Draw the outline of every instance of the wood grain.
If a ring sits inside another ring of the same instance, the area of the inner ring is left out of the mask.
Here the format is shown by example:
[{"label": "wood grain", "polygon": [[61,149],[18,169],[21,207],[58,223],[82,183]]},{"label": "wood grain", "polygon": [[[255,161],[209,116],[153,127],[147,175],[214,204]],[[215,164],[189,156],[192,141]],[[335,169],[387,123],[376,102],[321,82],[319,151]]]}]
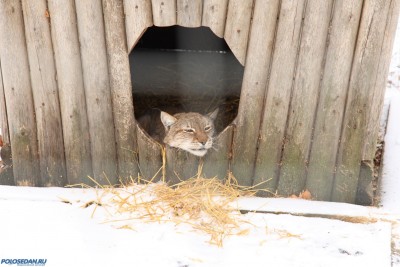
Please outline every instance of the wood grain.
[{"label": "wood grain", "polygon": [[7,118],[7,111],[5,95],[3,83],[2,73],[1,64],[1,58],[0,60],[0,122],[1,132],[3,144],[10,144],[9,131],[8,123]]},{"label": "wood grain", "polygon": [[7,114],[5,97],[3,83],[1,64],[1,58],[0,61],[0,122],[2,142],[2,146],[0,152],[2,160],[2,164],[6,166],[0,171],[0,185],[15,185],[13,172],[12,161],[11,149],[9,135],[7,118]]},{"label": "wood grain", "polygon": [[225,25],[229,0],[204,0],[203,9],[202,26],[206,26],[210,28],[218,37],[222,38],[224,37]]},{"label": "wood grain", "polygon": [[281,155],[290,100],[297,62],[300,38],[302,27],[302,21],[305,5],[305,1],[296,1],[284,0],[282,2],[279,17],[279,22],[276,34],[275,48],[273,56],[268,87],[264,106],[264,110],[260,111],[262,115],[262,120],[257,158],[255,165],[254,184],[262,184],[262,188],[275,192],[278,182]]},{"label": "wood grain", "polygon": [[203,1],[201,0],[177,0],[177,24],[184,27],[201,27],[202,15]]},{"label": "wood grain", "polygon": [[389,1],[373,0],[364,2],[364,5],[359,30],[355,53],[353,61],[348,94],[341,135],[337,161],[337,171],[333,186],[332,201],[354,203],[355,201],[360,170],[362,155],[363,141],[365,137],[365,128],[367,121],[368,106],[372,104],[373,89],[374,87],[379,64],[374,64],[379,61],[385,29],[387,16],[390,4]]},{"label": "wood grain", "polygon": [[110,183],[114,185],[117,181],[117,165],[114,128],[109,77],[108,72],[107,55],[105,41],[103,12],[101,0],[96,1],[76,1],[76,6],[79,37],[81,52],[83,77],[84,81],[86,104],[86,108],[88,116],[93,174],[96,181],[103,185]]},{"label": "wood grain", "polygon": [[176,24],[177,20],[177,15],[176,0],[153,0],[151,1],[152,7],[153,21],[155,26],[162,27],[171,26]]},{"label": "wood grain", "polygon": [[313,130],[314,118],[316,110],[320,87],[320,83],[325,54],[333,4],[332,0],[325,1],[309,1],[306,8],[298,61],[289,111],[285,140],[285,144],[283,148],[282,163],[279,180],[278,190],[278,194],[289,196],[293,194],[297,195],[305,190],[306,178],[306,171]]},{"label": "wood grain", "polygon": [[110,83],[111,95],[113,107],[113,115],[115,127],[115,132],[119,178],[126,181],[131,177],[136,178],[139,172],[138,165],[138,160],[137,156],[138,152],[136,136],[136,130],[133,106],[131,77],[129,63],[129,57],[126,44],[125,26],[123,12],[123,0],[103,0],[103,9],[105,25],[105,33],[107,49],[108,65]]},{"label": "wood grain", "polygon": [[229,162],[231,157],[232,141],[234,127],[235,126],[231,125],[226,128],[215,138],[213,146],[202,159],[202,175],[207,178],[211,178],[216,177],[222,181],[227,176],[229,169]]},{"label": "wood grain", "polygon": [[337,0],[335,3],[331,29],[325,64],[321,83],[319,103],[316,113],[313,142],[310,154],[306,187],[311,193],[314,199],[327,201],[330,200],[335,169],[336,159],[340,136],[340,127],[343,117],[351,68],[357,36],[362,6],[361,1],[355,1]]},{"label": "wood grain", "polygon": [[46,16],[47,8],[47,4],[45,0],[32,1],[24,0],[22,2],[29,62],[37,127],[37,133],[39,149],[40,167],[41,184],[45,186],[65,186],[67,182],[62,129],[61,114],[60,109],[53,48],[51,38],[49,18]]},{"label": "wood grain", "polygon": [[33,186],[40,186],[39,163],[36,126],[30,77],[29,66],[26,43],[24,31],[24,26],[21,3],[18,1],[9,1],[1,0],[0,5],[0,53],[3,83],[6,101],[9,130],[13,160],[14,177],[16,185]]},{"label": "wood grain", "polygon": [[144,131],[144,130],[140,128],[139,124],[136,124],[137,130],[137,138],[139,154],[139,167],[141,176],[145,179],[149,181],[158,181],[163,178],[165,178],[164,173],[165,175],[165,164],[163,164],[162,153],[162,146],[149,137]]},{"label": "wood grain", "polygon": [[151,0],[124,0],[125,22],[127,41],[128,52],[131,51],[147,28],[153,25],[152,12],[152,4]]},{"label": "wood grain", "polygon": [[13,172],[12,159],[11,147],[9,144],[5,144],[1,149],[0,153],[1,155],[3,165],[0,172],[0,185],[10,185],[14,186],[15,184],[14,176]]},{"label": "wood grain", "polygon": [[[226,21],[224,36],[225,40],[233,53],[241,64],[245,66],[246,55],[250,29],[252,15],[253,5],[253,0],[230,0],[229,2]],[[270,1],[266,0],[259,0],[255,2],[259,2],[258,7],[263,10],[274,9],[274,4],[270,5]]]},{"label": "wood grain", "polygon": [[200,159],[199,157],[193,155],[186,151],[170,147],[171,146],[165,145],[166,157],[166,180],[169,184],[173,185],[186,180],[190,178],[194,177],[198,174],[198,170]]},{"label": "wood grain", "polygon": [[[387,18],[383,41],[376,80],[375,85],[373,89],[372,104],[368,106],[367,117],[367,121],[365,131],[365,135],[363,147],[362,161],[356,197],[356,204],[367,205],[373,205],[375,201],[373,191],[373,183],[374,175],[372,166],[374,162],[375,154],[377,150],[377,145],[379,133],[380,120],[384,101],[384,97],[390,64],[397,25],[399,17],[400,5],[400,0],[391,0],[389,8],[389,12]],[[380,171],[380,169],[378,176],[382,178]],[[379,188],[375,190],[379,191]]]},{"label": "wood grain", "polygon": [[400,4],[400,0],[391,0],[385,29],[383,43],[380,57],[378,71],[373,92],[372,105],[370,105],[367,114],[366,135],[364,140],[363,153],[363,160],[373,160],[375,155],[380,123],[379,122],[384,100],[384,96],[390,64],[397,25],[399,18]]},{"label": "wood grain", "polygon": [[64,140],[65,153],[68,183],[72,184],[83,183],[92,184],[87,176],[93,176],[90,151],[90,139],[88,122],[87,118],[81,59],[78,34],[76,15],[74,2],[66,0],[49,0],[48,4],[51,22],[51,29],[57,75]]},{"label": "wood grain", "polygon": [[279,10],[279,1],[275,0],[266,1],[258,0],[255,4],[253,22],[251,30],[247,57],[247,61],[251,63],[245,66],[238,116],[235,121],[236,126],[236,130],[234,134],[233,142],[231,171],[241,185],[252,185],[252,179],[257,148],[257,144],[262,111],[266,89],[270,63],[272,59],[273,46],[275,35],[275,29]]}]

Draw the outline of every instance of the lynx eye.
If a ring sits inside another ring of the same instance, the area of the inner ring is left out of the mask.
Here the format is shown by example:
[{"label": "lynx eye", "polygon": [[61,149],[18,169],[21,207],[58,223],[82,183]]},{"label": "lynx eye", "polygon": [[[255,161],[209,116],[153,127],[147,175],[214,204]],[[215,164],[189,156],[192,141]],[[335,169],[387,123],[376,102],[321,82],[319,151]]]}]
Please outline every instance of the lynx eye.
[{"label": "lynx eye", "polygon": [[207,126],[203,129],[206,131],[210,131],[211,130],[211,126]]},{"label": "lynx eye", "polygon": [[194,133],[195,131],[195,130],[191,128],[186,128],[188,129],[184,129],[182,130],[186,133]]}]

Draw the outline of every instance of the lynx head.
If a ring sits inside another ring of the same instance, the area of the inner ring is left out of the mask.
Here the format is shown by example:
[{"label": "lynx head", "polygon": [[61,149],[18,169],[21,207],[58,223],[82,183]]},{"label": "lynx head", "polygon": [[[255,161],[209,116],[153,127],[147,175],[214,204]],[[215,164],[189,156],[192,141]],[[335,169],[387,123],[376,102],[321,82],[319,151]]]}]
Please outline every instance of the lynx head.
[{"label": "lynx head", "polygon": [[170,146],[187,151],[194,155],[201,157],[204,156],[213,145],[214,125],[214,121],[218,113],[218,108],[214,111],[206,115],[202,115],[198,113],[180,113],[173,115],[173,116],[165,112],[161,111],[161,120],[165,128],[165,137],[163,141]]}]

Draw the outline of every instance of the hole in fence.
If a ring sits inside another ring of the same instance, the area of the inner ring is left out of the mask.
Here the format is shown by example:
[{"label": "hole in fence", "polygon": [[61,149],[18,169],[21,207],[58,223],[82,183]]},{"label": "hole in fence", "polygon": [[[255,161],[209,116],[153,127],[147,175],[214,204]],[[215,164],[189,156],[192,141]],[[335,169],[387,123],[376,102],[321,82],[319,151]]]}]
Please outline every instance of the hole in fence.
[{"label": "hole in fence", "polygon": [[[224,40],[214,35],[210,29],[205,27],[195,28],[186,28],[178,26],[171,27],[149,27],[131,52],[129,57],[133,90],[133,95],[136,119],[141,123],[140,118],[149,113],[156,113],[162,110],[172,114],[180,112],[195,112],[206,114],[219,108],[218,116],[215,121],[215,125],[217,133],[221,131],[232,122],[237,115],[244,68],[235,57]],[[141,125],[143,129],[150,133],[147,125]]]}]

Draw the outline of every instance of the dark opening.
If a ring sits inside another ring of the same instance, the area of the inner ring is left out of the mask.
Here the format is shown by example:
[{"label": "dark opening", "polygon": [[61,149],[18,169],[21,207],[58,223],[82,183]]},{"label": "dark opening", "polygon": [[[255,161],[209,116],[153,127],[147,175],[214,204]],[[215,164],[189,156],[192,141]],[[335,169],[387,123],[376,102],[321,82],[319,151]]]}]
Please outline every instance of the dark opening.
[{"label": "dark opening", "polygon": [[223,38],[219,38],[207,27],[193,28],[186,28],[177,26],[163,28],[157,27],[149,27],[130,54],[130,61],[135,113],[137,119],[152,109],[160,109],[171,113],[182,112],[197,112],[205,114],[219,108],[219,115],[215,122],[217,131],[221,131],[234,120],[237,114],[244,69],[230,50]]}]

